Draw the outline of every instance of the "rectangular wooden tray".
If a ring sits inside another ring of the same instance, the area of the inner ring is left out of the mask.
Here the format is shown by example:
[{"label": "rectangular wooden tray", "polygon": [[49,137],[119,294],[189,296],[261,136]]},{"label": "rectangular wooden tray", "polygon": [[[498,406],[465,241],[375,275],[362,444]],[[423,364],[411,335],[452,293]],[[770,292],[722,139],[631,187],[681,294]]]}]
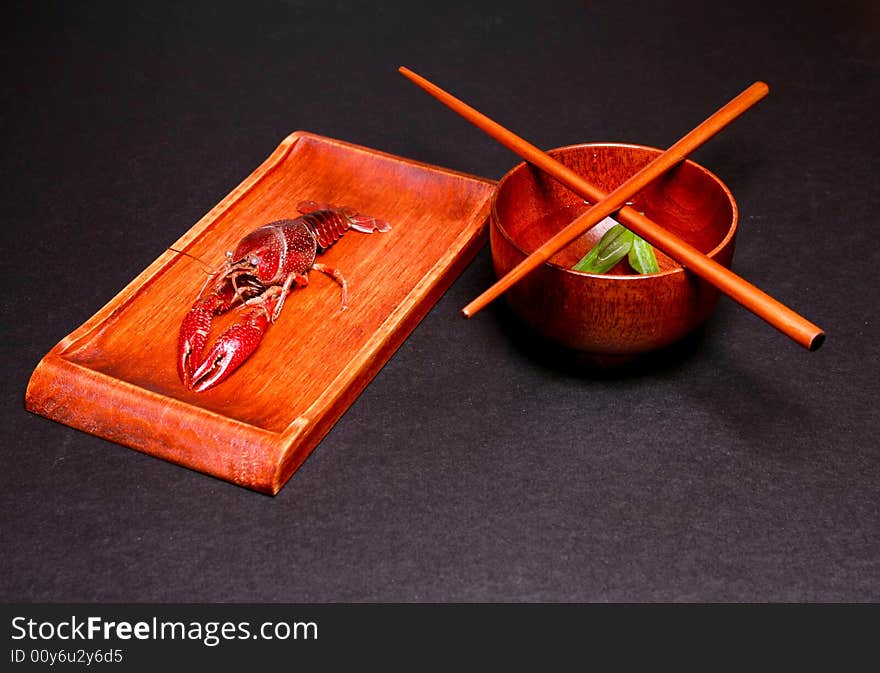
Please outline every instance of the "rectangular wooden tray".
[{"label": "rectangular wooden tray", "polygon": [[349,283],[349,309],[341,312],[339,287],[323,274],[311,273],[309,287],[293,290],[277,323],[270,328],[255,354],[225,382],[202,394],[189,391],[180,383],[176,369],[177,336],[181,321],[207,277],[197,261],[169,249],[91,318],[55,346],[37,365],[26,392],[26,409],[78,429],[261,492],[275,495],[482,246],[494,182],[304,132],[287,137],[267,160],[172,246],[215,265],[249,231],[272,220],[298,216],[296,205],[304,199],[347,205],[393,224],[390,232],[368,235],[350,231],[319,260],[342,271]]}]

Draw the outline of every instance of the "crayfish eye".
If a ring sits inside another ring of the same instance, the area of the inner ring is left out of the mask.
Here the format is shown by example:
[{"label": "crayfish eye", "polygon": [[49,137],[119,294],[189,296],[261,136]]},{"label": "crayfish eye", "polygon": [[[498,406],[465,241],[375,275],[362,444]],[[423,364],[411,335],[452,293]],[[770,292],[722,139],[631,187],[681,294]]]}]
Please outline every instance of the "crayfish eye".
[{"label": "crayfish eye", "polygon": [[259,265],[259,258],[255,256],[252,256],[249,261],[251,265],[255,267]]}]

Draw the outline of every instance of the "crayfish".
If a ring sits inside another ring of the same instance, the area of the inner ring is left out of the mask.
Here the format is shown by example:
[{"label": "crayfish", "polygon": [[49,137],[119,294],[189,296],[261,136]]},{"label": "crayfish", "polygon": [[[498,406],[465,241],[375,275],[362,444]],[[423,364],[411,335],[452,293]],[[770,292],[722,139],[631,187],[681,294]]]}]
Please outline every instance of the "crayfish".
[{"label": "crayfish", "polygon": [[[298,203],[299,218],[275,221],[255,229],[241,240],[233,251],[227,252],[224,265],[211,274],[182,323],[178,343],[178,373],[186,388],[202,392],[225,380],[255,351],[268,327],[278,319],[289,291],[294,288],[308,285],[308,272],[313,269],[328,275],[340,285],[343,311],[348,301],[347,283],[340,271],[315,261],[317,256],[335,243],[349,229],[367,233],[388,231],[391,227],[387,222],[362,214],[349,207],[337,207],[312,201]],[[219,336],[207,353],[203,355],[214,316],[227,312],[237,306],[242,313],[235,323]]]}]

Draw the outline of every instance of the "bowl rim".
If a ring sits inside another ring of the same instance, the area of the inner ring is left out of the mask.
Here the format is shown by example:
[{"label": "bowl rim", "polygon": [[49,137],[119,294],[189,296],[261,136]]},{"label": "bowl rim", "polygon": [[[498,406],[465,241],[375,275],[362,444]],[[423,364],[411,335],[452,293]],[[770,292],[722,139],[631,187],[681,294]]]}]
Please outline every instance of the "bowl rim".
[{"label": "bowl rim", "polygon": [[[680,163],[690,164],[716,182],[722,189],[732,207],[732,221],[723,239],[705,255],[712,259],[728,245],[735,235],[738,228],[739,214],[736,201],[727,185],[714,173],[695,161],[687,158]],[[686,272],[686,268],[682,266],[650,274],[597,274],[578,271],[547,260],[542,264],[576,276],[608,280],[634,282],[649,280]],[[530,254],[515,243],[500,222],[497,212],[498,195],[504,182],[508,180],[512,174],[525,166],[529,162],[521,161],[514,166],[498,180],[491,199],[490,218],[499,234],[514,248],[526,257]],[[557,152],[594,147],[612,147],[638,149],[659,152],[665,151],[655,147],[633,143],[617,142],[584,142],[558,147],[547,150],[548,155]]]}]

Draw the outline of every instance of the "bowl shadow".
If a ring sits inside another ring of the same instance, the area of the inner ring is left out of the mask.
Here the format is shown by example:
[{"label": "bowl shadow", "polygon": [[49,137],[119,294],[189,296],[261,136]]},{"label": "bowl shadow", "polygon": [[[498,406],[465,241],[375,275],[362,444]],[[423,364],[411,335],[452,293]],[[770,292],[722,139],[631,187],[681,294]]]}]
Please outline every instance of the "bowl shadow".
[{"label": "bowl shadow", "polygon": [[691,358],[703,351],[711,332],[711,318],[672,344],[655,350],[630,355],[604,357],[568,348],[545,338],[532,329],[515,314],[505,300],[493,302],[489,310],[504,337],[526,358],[544,368],[559,374],[586,380],[617,380],[670,375],[681,369]]}]

